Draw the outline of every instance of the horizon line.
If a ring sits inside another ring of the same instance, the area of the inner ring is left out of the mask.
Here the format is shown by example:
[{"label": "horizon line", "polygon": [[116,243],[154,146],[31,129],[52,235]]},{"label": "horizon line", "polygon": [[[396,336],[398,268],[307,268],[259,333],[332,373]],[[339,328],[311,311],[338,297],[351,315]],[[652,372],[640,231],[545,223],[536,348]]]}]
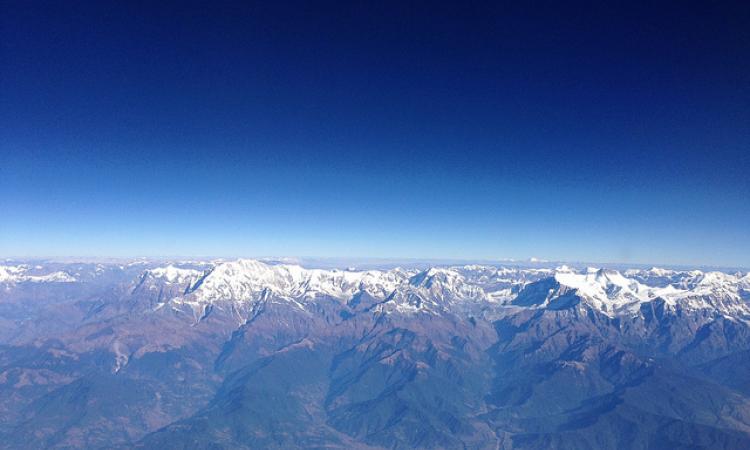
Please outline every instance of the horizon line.
[{"label": "horizon line", "polygon": [[187,263],[191,261],[174,261],[180,259],[192,260],[199,262],[212,262],[216,260],[255,260],[263,262],[303,265],[305,261],[310,262],[318,261],[331,263],[336,262],[345,263],[370,263],[395,264],[401,262],[442,265],[447,264],[483,264],[498,265],[502,264],[540,266],[558,264],[584,266],[598,266],[641,267],[675,269],[699,269],[750,270],[750,266],[738,265],[729,265],[673,263],[635,262],[609,262],[597,261],[548,259],[532,257],[526,258],[454,258],[438,257],[434,258],[414,257],[337,256],[249,256],[241,255],[221,256],[199,255],[119,256],[73,256],[0,256],[1,261],[42,261],[66,263],[72,263],[129,261],[129,262],[141,260],[148,261],[183,262]]}]

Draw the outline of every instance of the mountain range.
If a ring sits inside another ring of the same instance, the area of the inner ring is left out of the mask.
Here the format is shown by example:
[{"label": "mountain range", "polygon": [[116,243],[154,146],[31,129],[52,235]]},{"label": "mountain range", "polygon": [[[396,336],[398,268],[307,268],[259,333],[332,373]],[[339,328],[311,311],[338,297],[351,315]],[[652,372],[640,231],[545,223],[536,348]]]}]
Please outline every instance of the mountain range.
[{"label": "mountain range", "polygon": [[305,268],[292,264],[243,259],[206,261],[54,262],[5,261],[0,267],[0,448],[468,448],[472,449],[701,448],[750,448],[750,274],[745,272],[560,266],[538,261],[528,265],[456,265],[362,270]]}]

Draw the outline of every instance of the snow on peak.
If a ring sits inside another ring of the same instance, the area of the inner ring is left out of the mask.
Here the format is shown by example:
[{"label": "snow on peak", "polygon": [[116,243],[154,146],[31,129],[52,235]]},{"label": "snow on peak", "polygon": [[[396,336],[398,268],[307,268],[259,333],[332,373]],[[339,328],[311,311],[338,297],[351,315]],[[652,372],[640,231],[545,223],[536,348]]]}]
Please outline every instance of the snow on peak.
[{"label": "snow on peak", "polygon": [[389,270],[343,270],[307,269],[297,265],[269,264],[260,261],[243,259],[218,264],[195,283],[186,295],[176,301],[197,304],[229,301],[245,303],[271,298],[287,300],[302,309],[319,297],[327,297],[346,302],[359,293],[365,293],[384,302],[394,305],[396,310],[401,311],[408,305],[418,305],[415,310],[435,310],[446,307],[454,301],[475,300],[494,300],[508,294],[494,286],[490,297],[476,281],[469,281],[459,268],[431,268],[420,272],[397,268]]},{"label": "snow on peak", "polygon": [[576,290],[582,296],[586,298],[596,307],[606,312],[610,312],[627,307],[635,306],[654,296],[652,288],[644,285],[635,280],[623,276],[619,271],[608,269],[601,269],[588,267],[585,274],[576,273],[572,271],[556,272],[554,278],[559,284]]},{"label": "snow on peak", "polygon": [[744,289],[749,290],[750,290],[750,272],[749,272],[739,279],[740,286]]},{"label": "snow on peak", "polygon": [[0,282],[12,282],[17,281],[19,277],[22,277],[25,270],[22,266],[0,266]]},{"label": "snow on peak", "polygon": [[[694,271],[676,271],[658,268],[629,270],[622,273],[616,270],[591,267],[581,270],[563,265],[553,269],[546,267],[496,267],[488,265],[466,265],[425,269],[358,270],[352,267],[345,269],[309,269],[293,264],[246,259],[232,261],[218,260],[211,262],[177,262],[143,271],[141,282],[149,280],[148,289],[156,289],[155,283],[167,284],[171,302],[188,304],[197,311],[215,302],[222,309],[222,302],[232,302],[232,308],[239,303],[251,306],[257,301],[289,302],[305,309],[321,297],[347,302],[362,294],[369,294],[387,309],[402,311],[424,311],[433,313],[454,308],[471,308],[483,302],[499,305],[508,304],[517,307],[524,302],[515,302],[526,287],[533,284],[544,288],[538,292],[531,288],[526,294],[546,296],[548,300],[574,292],[585,304],[590,305],[609,315],[637,313],[643,303],[661,299],[671,308],[685,308],[717,311],[724,314],[750,316],[750,274]],[[25,282],[73,282],[81,278],[75,268],[64,271],[52,271],[62,266],[49,267],[7,262],[0,266],[0,282],[4,289],[12,289],[14,284]],[[544,302],[534,301],[527,304],[539,308]],[[104,271],[105,266],[97,265],[95,269]]]},{"label": "snow on peak", "polygon": [[637,276],[649,278],[650,277],[669,277],[675,275],[677,272],[673,270],[656,267],[655,266],[648,269],[629,269],[624,272],[624,275],[629,277],[632,276]]},{"label": "snow on peak", "polygon": [[442,302],[446,300],[460,300],[486,298],[485,292],[479,285],[469,282],[464,275],[460,273],[454,268],[444,268],[434,267],[418,273],[411,277],[408,282],[409,288],[405,291],[410,291],[415,288],[423,291],[431,297]]},{"label": "snow on peak", "polygon": [[648,274],[652,276],[665,277],[675,274],[675,271],[668,269],[661,268],[655,267],[651,267],[647,272]]},{"label": "snow on peak", "polygon": [[[654,276],[670,277],[671,281],[667,285],[662,284],[658,287],[648,285],[610,269],[587,268],[584,274],[571,271],[556,271],[555,280],[561,285],[573,289],[590,304],[606,314],[611,315],[621,312],[636,312],[642,303],[652,301],[658,298],[663,300],[671,307],[681,307],[691,309],[703,309],[719,311],[725,314],[750,313],[750,307],[742,301],[743,281],[738,276],[720,272],[703,272],[699,271],[679,272],[652,268],[645,272]],[[638,276],[641,281],[648,282],[649,277],[643,277],[644,271],[627,271],[626,275]]]},{"label": "snow on peak", "polygon": [[439,281],[447,283],[455,283],[461,276],[459,273],[451,269],[433,267],[418,273],[411,278],[409,282],[415,286],[430,287],[434,282]]},{"label": "snow on peak", "polygon": [[732,275],[721,272],[715,271],[704,273],[700,280],[699,284],[705,285],[718,284],[723,284],[730,283],[736,281],[736,276]]},{"label": "snow on peak", "polygon": [[37,282],[55,282],[64,283],[77,282],[76,278],[65,272],[61,271],[58,271],[43,275],[26,275],[26,281]]},{"label": "snow on peak", "polygon": [[397,285],[407,278],[406,272],[396,269],[386,272],[374,270],[366,271],[307,269],[300,266],[283,264],[271,265],[256,260],[243,259],[235,261],[220,263],[201,280],[194,291],[195,297],[200,300],[210,301],[217,300],[251,300],[259,297],[265,290],[280,297],[293,298],[312,298],[321,294],[346,300],[360,290],[368,292],[373,295],[384,296],[393,291]]},{"label": "snow on peak", "polygon": [[0,266],[0,283],[11,283],[32,282],[43,283],[47,282],[62,283],[75,282],[76,278],[65,272],[59,271],[43,274],[29,274],[28,272],[30,268],[26,265],[19,265],[17,266]]},{"label": "snow on peak", "polygon": [[739,283],[740,279],[736,276],[720,272],[713,271],[711,272],[691,271],[686,273],[684,277],[679,280],[679,284],[681,288],[688,290],[704,292],[719,289],[731,289]]},{"label": "snow on peak", "polygon": [[146,272],[155,278],[163,279],[169,283],[183,283],[195,280],[202,275],[202,272],[194,269],[187,269],[175,267],[174,265],[167,265],[169,266],[155,268]]},{"label": "snow on peak", "polygon": [[[738,296],[738,277],[719,273],[680,273],[693,287],[673,283],[653,288],[616,270],[591,267],[581,271],[565,266],[554,269],[498,269],[480,266],[434,267],[420,271],[398,269],[379,271],[307,269],[297,265],[267,263],[255,260],[242,259],[234,261],[220,262],[193,285],[188,294],[180,300],[192,303],[212,303],[216,301],[250,302],[271,297],[288,300],[302,308],[317,297],[326,297],[346,301],[361,292],[395,305],[409,306],[409,310],[435,310],[469,302],[505,303],[512,301],[515,295],[527,284],[550,276],[560,285],[573,290],[589,304],[609,315],[625,312],[636,312],[642,303],[661,298],[673,305],[678,301],[695,308],[710,307],[717,302],[704,299],[710,296],[725,298]],[[718,283],[732,280],[731,289],[724,291]],[[165,277],[175,269],[164,268]]]}]

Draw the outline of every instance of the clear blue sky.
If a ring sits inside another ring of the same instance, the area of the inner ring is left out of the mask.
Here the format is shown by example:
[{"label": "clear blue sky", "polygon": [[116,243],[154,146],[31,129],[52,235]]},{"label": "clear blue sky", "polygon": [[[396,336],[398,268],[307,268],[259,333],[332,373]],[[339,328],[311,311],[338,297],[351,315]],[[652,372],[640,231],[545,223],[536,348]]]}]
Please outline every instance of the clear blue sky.
[{"label": "clear blue sky", "polygon": [[750,8],[747,3],[657,5],[544,2],[525,9],[516,2],[485,4],[396,3],[358,4],[269,2],[245,5],[217,2],[4,2],[0,16],[0,256],[259,255],[353,256],[481,259],[538,257],[561,260],[750,266]]}]

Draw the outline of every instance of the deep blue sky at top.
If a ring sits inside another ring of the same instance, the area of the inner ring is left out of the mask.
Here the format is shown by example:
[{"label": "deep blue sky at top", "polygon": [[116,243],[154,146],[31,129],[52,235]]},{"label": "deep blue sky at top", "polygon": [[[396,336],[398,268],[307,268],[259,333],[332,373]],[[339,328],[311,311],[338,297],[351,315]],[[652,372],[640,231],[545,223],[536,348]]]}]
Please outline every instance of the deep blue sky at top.
[{"label": "deep blue sky at top", "polygon": [[109,255],[308,255],[490,259],[535,257],[588,261],[750,265],[750,6],[746,3],[533,2],[457,3],[367,2],[63,2],[2,1],[0,17],[0,256]]}]

